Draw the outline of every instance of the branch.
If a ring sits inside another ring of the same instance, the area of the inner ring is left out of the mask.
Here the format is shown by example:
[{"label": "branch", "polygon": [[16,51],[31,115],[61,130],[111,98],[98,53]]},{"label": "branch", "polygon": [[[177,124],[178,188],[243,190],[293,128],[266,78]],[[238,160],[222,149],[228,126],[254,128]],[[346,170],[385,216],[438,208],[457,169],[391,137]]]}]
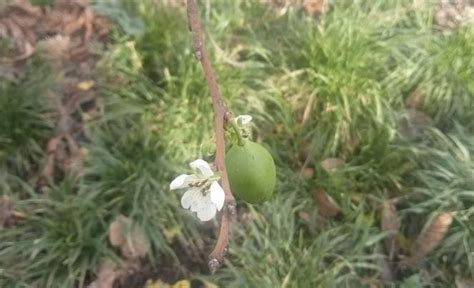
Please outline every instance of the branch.
[{"label": "branch", "polygon": [[196,0],[187,0],[187,14],[190,28],[192,35],[194,55],[201,64],[209,86],[214,112],[214,126],[216,142],[216,151],[215,164],[221,176],[221,182],[225,195],[225,203],[220,220],[220,225],[218,237],[216,244],[209,256],[208,267],[213,274],[219,268],[222,263],[229,244],[230,232],[230,225],[235,217],[236,205],[235,199],[231,191],[227,175],[225,164],[225,149],[224,126],[225,122],[230,120],[231,114],[225,104],[220,94],[215,75],[207,53],[204,47],[203,33],[202,29]]}]

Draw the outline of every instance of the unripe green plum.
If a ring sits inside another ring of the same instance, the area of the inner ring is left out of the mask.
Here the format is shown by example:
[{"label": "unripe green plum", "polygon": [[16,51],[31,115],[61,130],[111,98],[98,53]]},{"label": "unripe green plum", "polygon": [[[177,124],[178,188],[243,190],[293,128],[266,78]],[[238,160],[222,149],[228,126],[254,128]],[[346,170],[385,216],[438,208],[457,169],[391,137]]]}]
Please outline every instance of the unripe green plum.
[{"label": "unripe green plum", "polygon": [[254,204],[263,202],[271,198],[276,185],[276,170],[274,161],[271,155],[262,145],[245,139],[243,145],[235,144],[228,150],[225,157],[226,167],[231,189],[236,198]]}]

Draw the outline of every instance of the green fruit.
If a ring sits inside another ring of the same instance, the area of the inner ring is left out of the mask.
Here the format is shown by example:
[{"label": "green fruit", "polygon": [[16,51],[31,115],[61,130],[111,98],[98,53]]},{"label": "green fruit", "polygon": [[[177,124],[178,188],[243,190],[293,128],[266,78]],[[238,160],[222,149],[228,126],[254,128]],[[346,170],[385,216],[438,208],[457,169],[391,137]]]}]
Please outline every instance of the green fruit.
[{"label": "green fruit", "polygon": [[244,145],[234,144],[226,154],[225,160],[227,172],[232,192],[237,198],[253,204],[262,202],[267,200],[272,196],[276,182],[276,168],[271,154],[261,145],[245,139]]}]

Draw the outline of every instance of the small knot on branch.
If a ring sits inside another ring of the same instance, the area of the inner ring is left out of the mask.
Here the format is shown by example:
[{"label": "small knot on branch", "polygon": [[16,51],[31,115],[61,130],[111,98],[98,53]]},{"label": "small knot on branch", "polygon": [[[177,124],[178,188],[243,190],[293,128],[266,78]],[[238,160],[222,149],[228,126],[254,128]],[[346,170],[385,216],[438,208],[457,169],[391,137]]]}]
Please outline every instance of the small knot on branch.
[{"label": "small knot on branch", "polygon": [[201,48],[202,50],[202,44],[199,45],[194,48],[194,54],[195,58],[199,61],[201,61],[203,56],[202,52]]},{"label": "small knot on branch", "polygon": [[209,260],[208,265],[209,269],[212,275],[213,274],[218,270],[218,269],[221,265],[221,263],[215,258],[213,258]]},{"label": "small knot on branch", "polygon": [[236,202],[233,200],[231,201],[227,204],[227,208],[230,216],[235,217],[236,213]]},{"label": "small knot on branch", "polygon": [[226,113],[224,115],[224,120],[226,123],[232,120],[233,116],[232,112],[228,111],[226,111]]}]

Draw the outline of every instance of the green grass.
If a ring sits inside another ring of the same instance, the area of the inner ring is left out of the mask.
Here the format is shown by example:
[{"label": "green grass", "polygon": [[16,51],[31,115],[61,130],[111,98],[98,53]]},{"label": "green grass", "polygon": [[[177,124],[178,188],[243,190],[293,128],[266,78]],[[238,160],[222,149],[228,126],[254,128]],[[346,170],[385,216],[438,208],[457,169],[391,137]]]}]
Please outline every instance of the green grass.
[{"label": "green grass", "polygon": [[474,276],[473,238],[474,232],[472,208],[474,204],[474,191],[473,187],[474,163],[472,159],[474,149],[472,133],[457,125],[452,132],[445,134],[438,130],[429,131],[429,136],[425,143],[413,148],[416,156],[412,162],[416,162],[417,168],[412,178],[412,184],[401,214],[405,224],[405,231],[408,236],[415,228],[416,223],[427,220],[433,213],[441,211],[454,211],[455,219],[446,240],[426,259],[419,265],[430,271],[442,271],[442,273],[433,273],[431,281],[440,285],[453,281],[453,270],[462,275]]},{"label": "green grass", "polygon": [[[0,175],[9,175],[2,183],[2,190],[13,198],[17,209],[27,214],[26,220],[14,227],[0,230],[0,283],[6,287],[73,287],[87,284],[94,276],[103,257],[118,260],[119,252],[107,242],[108,226],[118,214],[124,214],[143,227],[152,247],[145,260],[156,268],[168,267],[177,271],[178,277],[196,278],[203,277],[224,287],[363,287],[380,280],[384,233],[379,228],[379,208],[385,199],[396,197],[402,225],[399,237],[411,243],[432,216],[441,211],[454,211],[455,219],[445,240],[417,266],[400,273],[393,286],[415,280],[427,287],[445,287],[453,284],[455,275],[474,278],[473,238],[474,164],[472,57],[474,34],[471,25],[444,35],[432,28],[432,10],[413,9],[409,1],[380,1],[367,4],[363,1],[334,1],[330,12],[317,22],[294,7],[280,17],[268,6],[252,1],[215,1],[205,14],[206,40],[223,96],[235,114],[249,114],[254,117],[253,138],[267,147],[275,158],[278,180],[274,198],[265,204],[252,206],[238,203],[248,222],[234,224],[234,236],[225,266],[214,275],[206,274],[206,256],[215,239],[215,223],[202,224],[179,204],[180,193],[168,190],[170,179],[187,169],[188,163],[199,157],[212,161],[214,150],[211,100],[201,67],[194,58],[184,10],[151,1],[123,1],[127,11],[144,21],[144,32],[131,35],[119,25],[100,63],[100,91],[104,104],[104,116],[86,124],[92,138],[85,145],[87,152],[83,176],[78,179],[69,177],[40,193],[30,185],[44,156],[46,141],[52,132],[48,91],[52,84],[44,80],[43,68],[35,65],[22,84],[0,83]],[[421,110],[434,120],[421,128],[416,138],[404,137],[400,121],[407,115],[403,102],[417,87],[426,94]],[[319,215],[311,193],[316,187],[323,187],[343,210],[337,219],[324,219]],[[347,164],[331,173],[322,170],[320,162],[329,157],[340,157]],[[315,175],[308,179],[299,175],[303,167],[315,168]],[[310,111],[308,118],[302,121],[305,109]],[[402,253],[407,253],[408,247],[402,245]]]},{"label": "green grass", "polygon": [[15,83],[8,81],[0,81],[0,187],[5,194],[15,193],[15,186],[20,185],[21,181],[27,179],[37,172],[39,162],[44,156],[44,146],[52,134],[53,122],[53,102],[49,100],[47,95],[50,91],[51,79],[48,67],[41,59],[37,58],[28,63],[25,75]]},{"label": "green grass", "polygon": [[80,286],[84,285],[85,276],[91,267],[97,267],[102,256],[112,253],[107,246],[107,223],[103,220],[107,214],[106,207],[97,205],[90,197],[84,197],[84,192],[77,191],[76,185],[73,181],[66,179],[59,185],[47,190],[42,194],[33,195],[30,199],[18,202],[19,208],[28,213],[26,221],[14,229],[3,230],[1,234],[1,263],[4,270],[2,274],[8,282],[5,287],[28,287],[34,283],[43,287],[73,287],[76,283]]}]

